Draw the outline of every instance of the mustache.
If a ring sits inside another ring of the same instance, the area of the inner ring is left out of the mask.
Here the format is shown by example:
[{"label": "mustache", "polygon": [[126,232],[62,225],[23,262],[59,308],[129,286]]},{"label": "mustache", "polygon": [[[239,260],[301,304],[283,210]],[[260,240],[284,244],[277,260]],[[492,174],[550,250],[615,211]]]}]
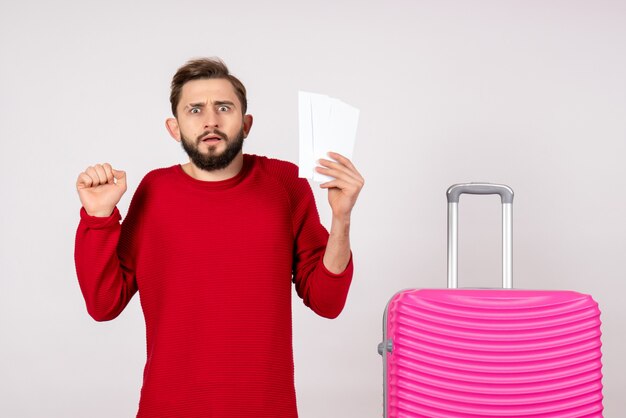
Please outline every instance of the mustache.
[{"label": "mustache", "polygon": [[215,135],[219,136],[222,140],[227,141],[228,141],[228,135],[223,132],[217,129],[215,129],[211,131],[205,131],[200,135],[197,138],[197,142],[200,142],[204,140],[207,136],[211,135]]}]

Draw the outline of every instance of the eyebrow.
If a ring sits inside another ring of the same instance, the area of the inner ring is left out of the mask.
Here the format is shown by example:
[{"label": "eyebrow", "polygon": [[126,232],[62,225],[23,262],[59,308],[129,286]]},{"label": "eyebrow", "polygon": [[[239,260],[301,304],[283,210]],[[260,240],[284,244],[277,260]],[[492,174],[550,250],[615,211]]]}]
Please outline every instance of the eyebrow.
[{"label": "eyebrow", "polygon": [[[213,105],[218,106],[225,105],[229,105],[235,108],[236,108],[236,106],[234,102],[226,100],[219,100],[214,102],[213,101]],[[197,102],[195,103],[190,103],[186,105],[184,109],[187,109],[196,107],[198,108],[202,108],[206,107],[207,103],[205,102]]]},{"label": "eyebrow", "polygon": [[196,103],[190,103],[185,106],[185,109],[197,107],[202,108],[206,106],[206,103],[204,102],[198,102]]},{"label": "eyebrow", "polygon": [[215,100],[214,105],[218,106],[225,105],[229,105],[233,107],[236,107],[234,102],[230,101],[222,100],[224,101],[216,101]]}]

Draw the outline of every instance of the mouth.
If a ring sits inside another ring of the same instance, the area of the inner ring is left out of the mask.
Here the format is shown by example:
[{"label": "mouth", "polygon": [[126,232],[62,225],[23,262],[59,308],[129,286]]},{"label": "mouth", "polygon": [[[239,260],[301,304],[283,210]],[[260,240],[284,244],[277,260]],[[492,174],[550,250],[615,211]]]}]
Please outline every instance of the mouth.
[{"label": "mouth", "polygon": [[201,138],[201,142],[210,143],[220,141],[222,138],[220,136],[211,134]]}]

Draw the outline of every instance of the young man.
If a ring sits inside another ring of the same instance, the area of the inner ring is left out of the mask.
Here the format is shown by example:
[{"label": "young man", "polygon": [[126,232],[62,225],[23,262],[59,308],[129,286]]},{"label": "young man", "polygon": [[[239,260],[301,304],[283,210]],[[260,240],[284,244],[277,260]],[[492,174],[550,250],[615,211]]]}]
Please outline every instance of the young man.
[{"label": "young man", "polygon": [[167,131],[181,144],[190,157],[190,162],[149,172],[138,186],[123,224],[116,206],[126,189],[126,174],[106,164],[92,166],[79,175],[76,185],[83,208],[77,232],[75,254],[77,274],[89,314],[98,321],[110,320],[119,315],[138,290],[146,323],[147,356],[138,417],[296,418],[291,321],[291,282],[306,305],[323,317],[334,318],[342,311],[353,273],[349,236],[351,212],[364,181],[349,159],[331,152],[332,160],[321,160],[317,171],[335,178],[320,187],[327,189],[332,215],[330,235],[321,224],[308,181],[298,178],[295,164],[242,153],[242,145],[252,126],[253,118],[246,113],[246,87],[217,59],[199,59],[183,65],[173,77],[170,100],[174,117],[166,120]]}]

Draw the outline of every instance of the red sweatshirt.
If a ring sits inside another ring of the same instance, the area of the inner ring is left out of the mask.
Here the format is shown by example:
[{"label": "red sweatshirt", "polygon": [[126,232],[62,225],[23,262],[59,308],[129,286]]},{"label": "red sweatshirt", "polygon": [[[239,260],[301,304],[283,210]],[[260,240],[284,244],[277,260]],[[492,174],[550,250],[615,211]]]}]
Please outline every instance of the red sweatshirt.
[{"label": "red sweatshirt", "polygon": [[352,276],[352,262],[339,276],[330,272],[321,263],[329,234],[320,223],[312,192],[306,180],[297,178],[297,167],[291,163],[244,154],[244,166],[238,175],[225,181],[205,182],[190,178],[179,165],[150,172],[139,185],[123,224],[118,209],[108,218],[91,217],[82,209],[76,240],[75,259],[78,278],[89,314],[98,321],[111,320],[120,314],[137,290],[146,322],[147,356],[138,417],[153,418],[297,418],[294,382],[291,307],[291,285],[293,280],[298,296],[319,315],[331,318],[337,316],[343,308]]}]

